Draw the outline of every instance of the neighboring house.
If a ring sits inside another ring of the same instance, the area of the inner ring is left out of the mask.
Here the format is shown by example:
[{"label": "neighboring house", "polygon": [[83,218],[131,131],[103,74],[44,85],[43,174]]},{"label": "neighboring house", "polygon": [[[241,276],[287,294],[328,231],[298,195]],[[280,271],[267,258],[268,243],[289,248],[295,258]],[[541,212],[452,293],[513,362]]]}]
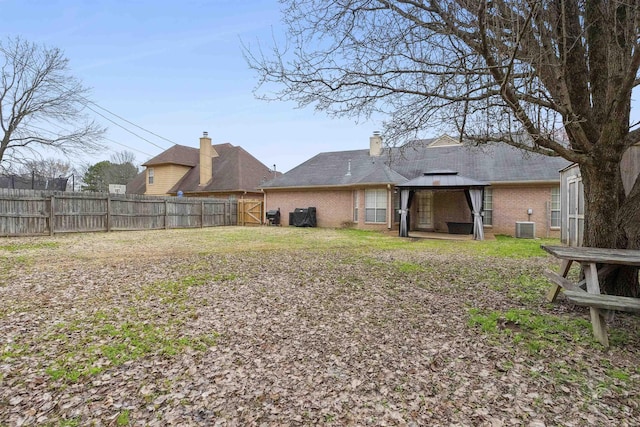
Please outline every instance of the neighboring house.
[{"label": "neighboring house", "polygon": [[127,185],[127,193],[134,194],[183,196],[188,197],[209,197],[239,199],[262,199],[263,195],[259,188],[263,182],[280,175],[274,172],[242,148],[228,143],[213,145],[205,131],[200,140],[200,149],[180,145],[176,145],[144,163],[145,170]]},{"label": "neighboring house", "polygon": [[[353,227],[363,229],[396,229],[400,222],[400,191],[395,187],[434,171],[444,171],[446,175],[454,172],[463,177],[462,181],[488,183],[483,195],[483,214],[484,230],[489,233],[515,235],[516,222],[534,222],[536,237],[560,237],[560,171],[569,164],[565,159],[527,153],[504,144],[469,147],[446,135],[435,139],[415,141],[409,146],[382,150],[382,137],[376,133],[370,138],[370,150],[361,150],[321,153],[279,177],[267,182],[261,187],[265,194],[265,210],[281,209],[283,225],[288,225],[288,213],[297,208],[315,207],[318,227]],[[468,193],[459,188],[448,187],[442,189],[432,188],[414,192],[409,209],[409,230],[448,232],[447,222],[472,222],[472,216],[468,201]]]}]

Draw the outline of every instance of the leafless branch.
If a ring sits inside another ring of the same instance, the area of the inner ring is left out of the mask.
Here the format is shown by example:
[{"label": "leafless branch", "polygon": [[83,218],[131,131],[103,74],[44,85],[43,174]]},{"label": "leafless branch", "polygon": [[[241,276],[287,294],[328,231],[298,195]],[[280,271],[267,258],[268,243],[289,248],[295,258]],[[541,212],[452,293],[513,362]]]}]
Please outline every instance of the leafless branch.
[{"label": "leafless branch", "polygon": [[10,162],[22,158],[26,152],[38,152],[38,147],[51,149],[63,153],[91,152],[101,148],[100,139],[105,130],[86,117],[84,110],[87,101],[88,89],[82,86],[78,80],[68,74],[68,61],[58,49],[35,45],[18,38],[9,38],[0,43],[0,60],[2,64],[0,71],[0,126],[3,132],[0,142],[0,162]]}]

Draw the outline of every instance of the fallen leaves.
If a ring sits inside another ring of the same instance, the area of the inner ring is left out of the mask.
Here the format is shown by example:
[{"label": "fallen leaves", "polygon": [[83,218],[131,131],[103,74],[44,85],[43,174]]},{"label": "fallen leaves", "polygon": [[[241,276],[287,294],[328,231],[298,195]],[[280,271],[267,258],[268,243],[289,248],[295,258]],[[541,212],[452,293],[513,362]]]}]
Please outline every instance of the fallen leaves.
[{"label": "fallen leaves", "polygon": [[[542,305],[527,306],[500,289],[493,289],[490,280],[499,270],[499,282],[514,283],[525,274],[539,274],[551,261],[543,258],[527,260],[478,260],[469,255],[454,256],[418,251],[362,249],[358,252],[309,247],[274,251],[214,251],[215,239],[209,245],[190,243],[191,230],[176,232],[124,233],[129,247],[111,246],[113,236],[96,235],[74,236],[72,249],[63,236],[58,250],[49,248],[33,266],[11,270],[12,281],[0,287],[0,425],[91,425],[115,425],[121,419],[133,425],[412,425],[619,425],[640,423],[637,395],[640,391],[640,376],[637,340],[606,353],[581,341],[535,354],[504,336],[491,337],[469,325],[469,307],[498,311],[516,307],[535,311],[556,310]],[[51,368],[57,366],[77,374],[55,377]],[[115,251],[122,262],[109,262],[108,254]],[[260,240],[263,231],[251,231]]]}]

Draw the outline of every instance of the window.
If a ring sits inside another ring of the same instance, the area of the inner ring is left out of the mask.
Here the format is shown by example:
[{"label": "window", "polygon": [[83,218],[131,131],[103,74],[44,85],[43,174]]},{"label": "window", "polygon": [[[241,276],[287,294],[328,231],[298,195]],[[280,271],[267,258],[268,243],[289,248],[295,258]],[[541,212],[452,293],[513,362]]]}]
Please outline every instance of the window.
[{"label": "window", "polygon": [[561,226],[560,221],[561,223],[560,204],[560,187],[558,186],[551,189],[551,210],[550,208],[551,214],[551,227],[559,228]]},{"label": "window", "polygon": [[483,208],[483,225],[488,226],[493,226],[493,202],[492,189],[485,187],[484,191]]},{"label": "window", "polygon": [[356,190],[353,193],[353,222],[358,223],[359,219],[358,220],[359,204],[359,192],[360,191]]},{"label": "window", "polygon": [[401,219],[400,208],[401,210],[401,204],[400,191],[396,191],[394,195],[394,222],[399,223]]},{"label": "window", "polygon": [[150,185],[154,184],[154,170],[153,168],[149,168],[148,171],[148,184]]},{"label": "window", "polygon": [[378,189],[376,190],[365,190],[365,222],[376,223],[386,223],[387,191],[384,189]]}]

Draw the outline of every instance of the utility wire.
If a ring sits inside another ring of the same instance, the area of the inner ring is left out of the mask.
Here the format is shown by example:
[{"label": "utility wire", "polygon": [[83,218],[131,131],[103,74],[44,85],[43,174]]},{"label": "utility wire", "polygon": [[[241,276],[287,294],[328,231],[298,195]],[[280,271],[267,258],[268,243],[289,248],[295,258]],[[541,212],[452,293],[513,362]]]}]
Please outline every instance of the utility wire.
[{"label": "utility wire", "polygon": [[[153,157],[153,155],[138,149],[131,147],[127,145],[106,137],[103,137],[105,140],[131,150],[136,151],[149,157]],[[32,125],[28,125],[32,128],[39,130],[43,132],[54,133],[51,129],[46,129],[38,126]],[[49,123],[52,125],[57,127],[57,128],[66,132],[69,132],[69,130],[59,125],[53,123]]]},{"label": "utility wire", "polygon": [[103,107],[92,101],[88,101],[89,103],[94,105],[100,109],[105,111],[110,114],[125,122],[130,124],[148,133],[173,144],[178,145],[177,143],[169,139],[157,134],[138,125],[134,123]]},{"label": "utility wire", "polygon": [[131,134],[139,138],[160,149],[165,150],[165,148],[141,136],[130,130],[99,112],[94,109],[87,104],[85,104],[85,107],[102,117],[108,121],[121,128]]},{"label": "utility wire", "polygon": [[[117,126],[137,137],[162,150],[166,150],[166,148],[162,147],[143,137],[128,129],[105,116],[89,106],[88,104],[92,104],[114,116],[142,130],[171,143],[177,145],[177,143],[146,129],[116,114],[81,95],[78,96],[85,101],[84,106],[95,113]],[[24,67],[28,67],[33,71],[38,72],[32,65],[20,60],[14,55],[6,50],[4,47],[0,46],[0,52],[18,62]],[[61,83],[55,83],[56,86],[66,90],[72,90]]]}]

